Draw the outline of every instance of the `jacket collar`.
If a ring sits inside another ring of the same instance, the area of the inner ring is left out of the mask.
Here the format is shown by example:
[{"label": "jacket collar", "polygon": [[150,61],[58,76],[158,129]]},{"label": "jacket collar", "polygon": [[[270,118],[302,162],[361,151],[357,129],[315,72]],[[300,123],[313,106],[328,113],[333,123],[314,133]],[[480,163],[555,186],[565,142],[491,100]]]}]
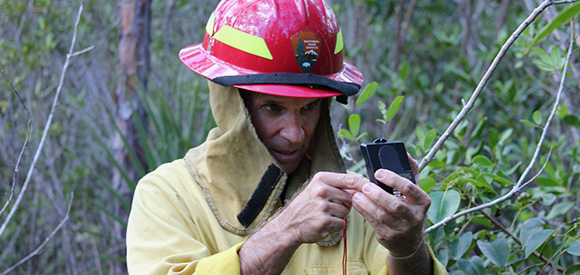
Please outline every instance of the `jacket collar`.
[{"label": "jacket collar", "polygon": [[277,209],[283,205],[283,200],[288,199],[313,175],[319,171],[345,172],[345,168],[337,148],[333,130],[330,123],[328,103],[323,109],[315,134],[315,141],[312,153],[312,160],[305,158],[294,173],[288,176],[281,165],[270,155],[267,149],[259,139],[252,124],[247,110],[244,105],[237,88],[222,86],[209,81],[211,109],[218,127],[211,130],[206,141],[199,146],[189,150],[185,157],[185,161],[193,177],[203,188],[207,202],[223,228],[235,234],[242,235],[248,234],[257,229],[273,215]]}]

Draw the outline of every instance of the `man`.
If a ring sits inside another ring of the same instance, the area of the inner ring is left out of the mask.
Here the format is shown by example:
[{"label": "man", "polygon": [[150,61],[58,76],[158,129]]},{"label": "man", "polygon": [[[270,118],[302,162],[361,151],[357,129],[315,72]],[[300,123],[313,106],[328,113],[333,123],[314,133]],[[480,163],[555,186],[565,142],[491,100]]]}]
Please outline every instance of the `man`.
[{"label": "man", "polygon": [[204,43],[182,49],[180,59],[191,69],[209,79],[210,101],[217,127],[211,131],[205,143],[189,151],[184,158],[162,166],[142,179],[138,184],[128,224],[127,239],[127,262],[130,273],[173,274],[385,274],[433,274],[446,273],[444,269],[433,257],[424,241],[423,224],[430,201],[426,193],[406,179],[386,170],[379,170],[375,176],[378,180],[400,191],[405,196],[395,197],[361,177],[347,174],[337,149],[329,115],[330,98],[336,96],[341,101],[357,92],[363,80],[359,70],[342,59],[342,35],[330,6],[322,0],[225,0],[220,2],[208,21]]}]

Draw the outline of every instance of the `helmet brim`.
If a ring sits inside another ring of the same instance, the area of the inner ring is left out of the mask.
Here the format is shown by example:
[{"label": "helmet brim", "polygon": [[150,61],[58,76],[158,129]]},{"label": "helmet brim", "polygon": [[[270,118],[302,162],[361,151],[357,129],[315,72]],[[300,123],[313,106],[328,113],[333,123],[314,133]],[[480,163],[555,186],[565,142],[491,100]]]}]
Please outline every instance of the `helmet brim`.
[{"label": "helmet brim", "polygon": [[[213,57],[203,47],[201,42],[184,48],[180,51],[179,56],[182,62],[189,68],[195,72],[210,80],[218,77],[260,74],[264,72],[245,69],[225,62]],[[340,96],[344,94],[339,91],[311,88],[306,86],[274,84],[253,84],[249,85],[232,85],[235,87],[261,93],[287,97],[318,98]],[[343,69],[339,72],[329,75],[323,76],[335,81],[353,83],[360,85],[364,80],[361,72],[353,65],[345,61],[343,63]]]}]

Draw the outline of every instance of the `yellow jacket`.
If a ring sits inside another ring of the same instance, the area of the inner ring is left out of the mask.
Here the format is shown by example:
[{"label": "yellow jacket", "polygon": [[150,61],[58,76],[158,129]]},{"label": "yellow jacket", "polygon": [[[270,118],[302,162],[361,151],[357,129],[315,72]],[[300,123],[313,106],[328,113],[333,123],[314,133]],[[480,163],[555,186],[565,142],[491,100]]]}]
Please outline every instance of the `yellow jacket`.
[{"label": "yellow jacket", "polygon": [[[211,131],[205,143],[189,151],[184,158],[161,166],[140,180],[137,186],[128,223],[127,236],[127,263],[130,274],[240,274],[240,266],[237,252],[249,235],[267,221],[308,178],[318,171],[345,172],[344,166],[337,150],[327,108],[323,112],[315,134],[316,138],[311,158],[305,159],[292,175],[287,175],[282,167],[269,154],[255,133],[237,89],[223,87],[210,82],[210,102],[218,127]],[[353,209],[349,215],[346,234],[348,274],[386,274],[387,250],[377,242],[373,228]],[[342,274],[342,263],[345,240],[340,232],[316,244],[302,244],[291,258],[283,274]],[[446,274],[445,269],[433,256],[435,274]]]}]

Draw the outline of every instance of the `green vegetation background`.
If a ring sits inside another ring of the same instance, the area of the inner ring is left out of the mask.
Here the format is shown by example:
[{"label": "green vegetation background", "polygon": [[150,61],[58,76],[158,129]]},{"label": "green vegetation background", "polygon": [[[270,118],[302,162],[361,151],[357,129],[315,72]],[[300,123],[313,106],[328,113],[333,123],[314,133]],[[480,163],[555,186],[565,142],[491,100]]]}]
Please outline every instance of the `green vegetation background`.
[{"label": "green vegetation background", "polygon": [[[527,52],[539,30],[550,23],[569,3],[548,8],[519,38],[498,67],[473,109],[421,174],[421,186],[431,194],[434,205],[427,226],[456,211],[488,202],[508,192],[531,161],[545,122],[554,103],[570,35],[574,31],[576,40],[560,104],[531,175],[540,174],[527,187],[505,202],[454,220],[429,233],[428,240],[439,258],[452,274],[496,274],[579,273],[580,240],[578,236],[580,156],[579,113],[578,19],[572,27],[565,21]],[[352,172],[364,174],[358,143],[371,141],[376,137],[405,141],[412,156],[420,160],[462,108],[503,43],[539,3],[531,0],[459,1],[436,0],[424,1],[331,0],[344,34],[346,58],[362,70],[373,97],[361,104],[333,105],[334,126],[341,137],[339,144]],[[65,217],[72,191],[74,195],[68,223],[52,237],[40,253],[15,269],[14,274],[83,274],[124,273],[124,240],[122,234],[130,201],[117,191],[111,179],[117,167],[109,145],[118,129],[114,122],[115,104],[114,92],[119,82],[118,66],[119,62],[120,2],[85,0],[78,32],[76,51],[94,45],[92,50],[74,58],[68,71],[47,140],[21,205],[0,239],[0,273],[8,269],[37,248]],[[9,200],[16,164],[27,134],[27,123],[31,119],[31,136],[16,175],[15,196],[19,194],[48,117],[71,38],[79,2],[63,0],[0,0],[0,64],[4,71],[0,88],[0,207]],[[202,41],[206,22],[217,1],[153,1],[151,29],[151,66],[148,91],[140,94],[149,118],[138,124],[148,166],[152,167],[183,156],[187,149],[202,142],[213,123],[209,112],[205,81],[182,65],[176,54],[182,47]],[[134,188],[136,181],[122,171],[127,187]],[[31,117],[15,95],[14,88],[20,94]],[[13,203],[0,216],[3,224]]]}]

